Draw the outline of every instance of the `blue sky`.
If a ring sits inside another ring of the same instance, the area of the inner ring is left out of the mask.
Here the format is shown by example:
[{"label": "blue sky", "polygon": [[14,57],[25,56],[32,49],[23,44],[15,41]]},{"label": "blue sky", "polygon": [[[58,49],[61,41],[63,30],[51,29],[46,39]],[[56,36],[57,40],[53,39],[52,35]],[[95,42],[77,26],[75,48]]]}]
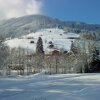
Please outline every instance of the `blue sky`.
[{"label": "blue sky", "polygon": [[0,0],[0,20],[5,19],[7,19],[15,17],[19,17],[27,15],[39,14],[43,14],[51,17],[58,18],[62,20],[71,21],[80,21],[90,23],[95,23],[100,24],[100,0]]},{"label": "blue sky", "polygon": [[44,0],[43,7],[44,14],[52,17],[61,19],[62,20],[78,21],[81,21],[89,23],[96,23],[100,24],[100,0]]}]

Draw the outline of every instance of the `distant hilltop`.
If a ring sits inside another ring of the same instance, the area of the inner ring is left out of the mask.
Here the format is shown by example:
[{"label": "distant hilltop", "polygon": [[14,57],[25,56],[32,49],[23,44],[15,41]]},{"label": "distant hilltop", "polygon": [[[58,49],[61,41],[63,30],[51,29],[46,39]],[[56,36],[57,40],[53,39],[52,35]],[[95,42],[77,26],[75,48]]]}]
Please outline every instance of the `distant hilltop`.
[{"label": "distant hilltop", "polygon": [[5,37],[18,37],[29,34],[29,33],[36,32],[38,30],[48,28],[57,28],[62,29],[66,31],[78,33],[78,34],[82,32],[83,31],[90,31],[88,32],[92,31],[95,32],[100,33],[100,25],[96,24],[88,24],[83,22],[67,21],[62,21],[58,19],[45,16],[41,15],[29,15],[31,16],[26,16],[18,18],[14,18],[7,20],[0,21],[0,35],[3,35]]}]

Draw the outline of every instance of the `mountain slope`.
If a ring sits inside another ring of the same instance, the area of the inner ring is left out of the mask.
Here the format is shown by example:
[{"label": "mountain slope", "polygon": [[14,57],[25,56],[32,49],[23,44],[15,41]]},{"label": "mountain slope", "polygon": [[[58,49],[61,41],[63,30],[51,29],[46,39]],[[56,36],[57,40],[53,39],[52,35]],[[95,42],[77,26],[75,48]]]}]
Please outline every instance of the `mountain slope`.
[{"label": "mountain slope", "polygon": [[36,50],[36,46],[38,38],[41,37],[43,41],[43,45],[45,53],[51,52],[52,51],[56,49],[57,50],[59,50],[63,52],[65,51],[69,51],[70,50],[71,42],[72,41],[74,41],[74,39],[69,39],[72,38],[78,38],[79,36],[78,34],[72,33],[64,33],[66,32],[61,29],[54,28],[50,28],[48,29],[43,29],[38,31],[34,33],[31,33],[27,35],[25,35],[19,38],[16,38],[8,40],[5,42],[9,47],[13,48],[17,48],[19,47],[30,50],[33,52],[37,51]]},{"label": "mountain slope", "polygon": [[3,21],[0,21],[0,36],[1,34],[6,36],[7,37],[17,37],[28,34],[28,33],[38,31],[36,30],[47,28],[54,28],[58,27],[62,29],[67,30],[68,28],[71,29],[77,29],[79,33],[82,30],[86,30],[91,31],[100,32],[100,25],[92,24],[88,24],[79,22],[63,21],[56,19],[51,18],[46,16],[40,15],[29,15],[31,16],[26,16],[18,18],[15,18]]}]

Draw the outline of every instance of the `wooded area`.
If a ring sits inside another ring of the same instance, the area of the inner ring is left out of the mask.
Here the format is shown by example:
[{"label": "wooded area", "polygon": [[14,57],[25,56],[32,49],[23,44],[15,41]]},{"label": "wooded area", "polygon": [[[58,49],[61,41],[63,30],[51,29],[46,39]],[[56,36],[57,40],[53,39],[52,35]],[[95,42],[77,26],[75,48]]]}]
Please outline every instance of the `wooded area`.
[{"label": "wooded area", "polygon": [[58,74],[75,73],[81,73],[100,72],[100,67],[99,69],[100,63],[100,55],[99,42],[98,42],[92,39],[94,38],[88,39],[88,40],[84,38],[75,40],[74,43],[72,40],[71,48],[70,52],[62,52],[55,50],[50,53],[46,54],[45,53],[43,49],[43,46],[42,39],[43,38],[39,37],[36,48],[36,53],[31,53],[27,50],[20,48],[21,47],[17,48],[9,49],[8,47],[3,44],[3,42],[0,43],[1,47],[0,48],[1,55],[0,59],[1,59],[0,65],[1,75],[2,73],[2,72],[7,75],[11,75],[13,71],[14,72],[15,72],[19,75],[23,75],[28,74],[26,75],[42,72],[44,69],[46,73],[47,74]]}]

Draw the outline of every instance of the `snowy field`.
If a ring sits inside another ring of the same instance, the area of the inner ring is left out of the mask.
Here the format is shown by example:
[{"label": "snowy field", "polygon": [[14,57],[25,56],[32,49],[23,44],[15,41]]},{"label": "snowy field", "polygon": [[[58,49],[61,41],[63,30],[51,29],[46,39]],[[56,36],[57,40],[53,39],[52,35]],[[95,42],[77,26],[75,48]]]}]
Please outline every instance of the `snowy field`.
[{"label": "snowy field", "polygon": [[37,75],[26,76],[8,77],[0,77],[0,100],[100,100],[100,74],[75,74],[57,75],[51,75],[35,74]]}]

